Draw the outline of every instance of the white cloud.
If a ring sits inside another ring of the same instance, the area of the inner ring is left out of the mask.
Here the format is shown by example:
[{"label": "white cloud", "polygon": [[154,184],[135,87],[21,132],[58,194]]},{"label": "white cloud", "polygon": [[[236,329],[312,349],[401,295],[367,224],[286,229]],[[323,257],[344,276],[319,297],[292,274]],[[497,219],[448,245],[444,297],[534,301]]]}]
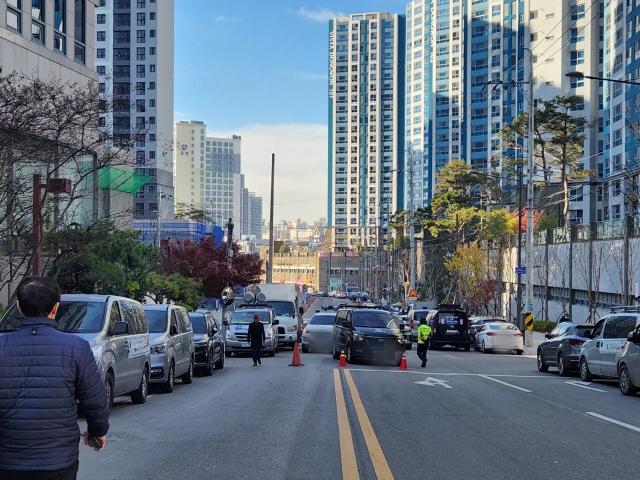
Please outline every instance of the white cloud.
[{"label": "white cloud", "polygon": [[216,16],[216,21],[223,22],[233,22],[231,23],[239,22],[242,20],[238,18],[229,18],[222,15],[221,15],[217,17]]},{"label": "white cloud", "polygon": [[226,17],[221,15],[222,16],[218,16],[216,19],[216,21],[225,21],[226,19]]},{"label": "white cloud", "polygon": [[245,184],[247,188],[263,198],[263,217],[268,221],[269,214],[271,161],[271,154],[275,153],[275,172],[274,221],[291,220],[296,217],[312,222],[320,217],[326,217],[327,193],[327,126],[316,124],[280,124],[278,125],[250,125],[231,132],[219,132],[207,131],[207,136],[219,136],[242,135],[242,172],[245,176]]},{"label": "white cloud", "polygon": [[334,18],[345,17],[345,14],[338,12],[334,12],[326,8],[320,8],[316,10],[309,10],[305,7],[301,7],[301,8],[294,12],[300,17],[317,22],[325,22]]}]

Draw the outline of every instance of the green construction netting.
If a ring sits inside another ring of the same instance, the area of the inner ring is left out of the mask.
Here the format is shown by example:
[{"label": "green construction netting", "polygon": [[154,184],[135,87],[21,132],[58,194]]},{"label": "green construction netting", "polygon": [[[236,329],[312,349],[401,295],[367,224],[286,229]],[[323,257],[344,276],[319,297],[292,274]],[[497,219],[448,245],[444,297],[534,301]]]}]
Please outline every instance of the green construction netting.
[{"label": "green construction netting", "polygon": [[128,193],[135,193],[143,185],[147,183],[151,180],[151,177],[134,171],[127,171],[113,167],[104,167],[99,170],[99,180],[98,187],[101,189],[110,189]]}]

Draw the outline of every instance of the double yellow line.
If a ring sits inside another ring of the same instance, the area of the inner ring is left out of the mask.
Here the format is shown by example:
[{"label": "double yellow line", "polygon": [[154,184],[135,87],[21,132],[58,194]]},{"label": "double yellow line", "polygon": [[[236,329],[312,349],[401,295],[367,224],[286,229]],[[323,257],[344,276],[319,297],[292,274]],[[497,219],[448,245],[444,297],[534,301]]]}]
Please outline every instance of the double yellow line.
[{"label": "double yellow line", "polygon": [[[393,476],[360,397],[359,393],[349,371],[344,369],[345,376],[358,419],[376,475],[378,480],[393,480]],[[339,370],[334,368],[334,380],[337,410],[341,456],[343,480],[359,480],[359,476],[352,434],[346,407]]]}]

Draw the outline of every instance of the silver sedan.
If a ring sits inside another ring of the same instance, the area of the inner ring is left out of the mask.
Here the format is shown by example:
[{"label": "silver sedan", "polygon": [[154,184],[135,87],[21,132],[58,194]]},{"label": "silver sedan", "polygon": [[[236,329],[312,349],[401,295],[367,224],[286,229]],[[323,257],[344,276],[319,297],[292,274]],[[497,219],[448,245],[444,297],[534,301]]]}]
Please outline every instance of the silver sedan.
[{"label": "silver sedan", "polygon": [[330,352],[332,345],[333,326],[336,312],[324,311],[320,311],[315,314],[305,326],[302,333],[302,351],[307,354],[311,351],[324,352]]}]

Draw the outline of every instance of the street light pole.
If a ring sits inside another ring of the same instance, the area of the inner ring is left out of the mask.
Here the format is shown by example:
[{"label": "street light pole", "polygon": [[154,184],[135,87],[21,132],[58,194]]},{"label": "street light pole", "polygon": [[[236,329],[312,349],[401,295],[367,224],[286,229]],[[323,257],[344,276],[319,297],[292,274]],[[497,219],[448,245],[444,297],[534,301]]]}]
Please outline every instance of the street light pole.
[{"label": "street light pole", "polygon": [[411,147],[408,147],[407,150],[409,157],[410,164],[409,169],[409,199],[408,203],[409,209],[409,231],[410,253],[410,286],[411,290],[415,289],[415,272],[416,268],[415,259],[415,238],[414,217],[413,194],[413,153]]},{"label": "street light pole", "polygon": [[[533,213],[534,205],[534,149],[535,145],[534,132],[534,98],[533,56],[531,50],[527,48],[529,52],[529,107],[528,130],[528,179],[527,232],[527,287],[526,294],[527,298],[526,315],[533,315],[533,293],[534,277],[533,273],[534,267],[534,217]],[[525,346],[533,346],[532,333],[525,330]]]}]

